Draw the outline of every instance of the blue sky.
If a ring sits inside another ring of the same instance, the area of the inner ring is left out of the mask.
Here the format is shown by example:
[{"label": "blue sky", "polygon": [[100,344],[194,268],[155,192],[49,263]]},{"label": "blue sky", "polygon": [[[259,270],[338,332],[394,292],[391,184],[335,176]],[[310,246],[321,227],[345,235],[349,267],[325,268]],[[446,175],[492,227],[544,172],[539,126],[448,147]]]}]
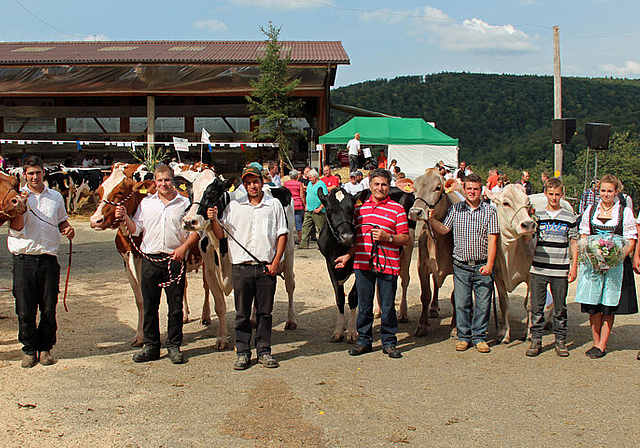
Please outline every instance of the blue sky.
[{"label": "blue sky", "polygon": [[282,27],[281,40],[341,40],[351,60],[351,65],[338,68],[336,87],[371,79],[449,71],[525,74],[552,74],[552,26],[560,25],[562,76],[600,77],[607,76],[640,78],[640,0],[433,0],[429,1],[327,0],[217,0],[149,1],[1,0],[0,7],[3,25],[0,29],[0,41],[87,40],[260,40],[264,38],[259,29],[270,21]]}]

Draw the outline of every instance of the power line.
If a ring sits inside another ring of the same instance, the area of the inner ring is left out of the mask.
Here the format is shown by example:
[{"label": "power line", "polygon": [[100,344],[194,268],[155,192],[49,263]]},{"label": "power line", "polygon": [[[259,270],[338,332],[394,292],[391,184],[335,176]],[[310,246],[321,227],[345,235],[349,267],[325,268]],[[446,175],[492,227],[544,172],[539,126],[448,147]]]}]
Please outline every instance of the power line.
[{"label": "power line", "polygon": [[62,30],[56,27],[38,16],[21,3],[19,0],[14,0],[17,5],[18,5],[33,17],[48,27],[58,32],[68,36],[75,37],[83,37],[78,35],[69,33]]}]

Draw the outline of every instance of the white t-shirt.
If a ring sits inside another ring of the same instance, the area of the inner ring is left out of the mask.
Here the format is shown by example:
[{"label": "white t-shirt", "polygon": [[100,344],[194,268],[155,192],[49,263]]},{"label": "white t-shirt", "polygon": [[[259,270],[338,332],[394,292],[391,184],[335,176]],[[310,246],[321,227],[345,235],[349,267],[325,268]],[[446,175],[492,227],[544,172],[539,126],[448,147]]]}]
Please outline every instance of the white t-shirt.
[{"label": "white t-shirt", "polygon": [[[237,199],[230,202],[223,214],[221,221],[228,231],[250,252],[261,261],[270,263],[276,255],[277,239],[288,231],[283,207],[278,200],[269,195],[265,194],[259,205],[251,205],[248,196],[244,195]],[[240,264],[246,262],[254,262],[253,258],[231,238],[228,239],[231,264]]]},{"label": "white t-shirt", "polygon": [[358,155],[360,150],[360,142],[359,140],[354,138],[354,139],[349,140],[349,141],[346,146],[347,146],[349,156],[350,155]]},{"label": "white t-shirt", "polygon": [[26,186],[20,190],[31,193],[27,199],[29,210],[24,215],[24,226],[22,230],[18,231],[9,228],[7,243],[9,251],[15,255],[42,255],[47,254],[56,255],[61,240],[61,236],[58,226],[68,219],[62,195],[56,191],[45,187],[41,193],[35,193]]},{"label": "white t-shirt", "polygon": [[349,193],[353,195],[357,194],[359,192],[364,190],[364,186],[360,183],[356,183],[354,184],[350,182],[343,184],[343,188]]}]

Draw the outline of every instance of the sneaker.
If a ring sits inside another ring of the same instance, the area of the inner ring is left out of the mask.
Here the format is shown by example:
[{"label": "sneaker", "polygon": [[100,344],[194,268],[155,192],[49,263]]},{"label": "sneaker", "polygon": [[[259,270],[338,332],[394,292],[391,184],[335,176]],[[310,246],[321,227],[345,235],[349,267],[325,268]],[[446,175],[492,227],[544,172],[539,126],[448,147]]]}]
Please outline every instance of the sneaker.
[{"label": "sneaker", "polygon": [[37,364],[38,360],[36,354],[25,354],[21,362],[21,367],[24,368],[31,368],[35,366]]},{"label": "sneaker", "polygon": [[275,368],[279,367],[279,364],[277,360],[269,353],[263,353],[258,356],[258,362],[267,368]]},{"label": "sneaker", "polygon": [[455,346],[455,350],[458,351],[465,351],[470,347],[470,343],[466,341],[460,340],[458,340]]},{"label": "sneaker", "polygon": [[236,360],[234,364],[234,370],[245,370],[249,368],[251,364],[251,361],[250,354],[244,353],[239,353]]},{"label": "sneaker", "polygon": [[603,357],[606,355],[606,351],[607,350],[603,351],[598,348],[594,346],[585,353],[586,356],[592,359],[598,359]]},{"label": "sneaker", "polygon": [[170,359],[173,364],[183,364],[187,362],[187,360],[183,353],[181,352],[179,347],[168,347],[168,355]]},{"label": "sneaker", "polygon": [[536,339],[532,339],[530,347],[526,350],[526,356],[531,357],[535,357],[539,355],[541,351],[542,344],[541,340]]},{"label": "sneaker", "polygon": [[48,366],[55,364],[56,360],[50,353],[49,351],[41,351],[40,354],[39,360],[41,365]]},{"label": "sneaker", "polygon": [[555,349],[557,356],[562,357],[568,357],[569,355],[569,351],[564,341],[556,341],[555,345]]},{"label": "sneaker", "polygon": [[370,353],[372,351],[372,347],[370,345],[368,346],[363,345],[358,343],[356,343],[355,345],[348,350],[349,355],[354,356],[358,356],[366,353]]},{"label": "sneaker", "polygon": [[477,343],[476,342],[475,346],[478,352],[483,353],[489,353],[491,350],[488,344],[484,341],[481,341]]},{"label": "sneaker", "polygon": [[137,363],[152,361],[156,360],[160,358],[160,349],[150,347],[146,345],[143,349],[133,355],[133,361]]},{"label": "sneaker", "polygon": [[402,357],[402,355],[399,349],[394,346],[388,346],[390,347],[385,347],[382,349],[382,353],[386,354],[391,358],[397,359]]}]

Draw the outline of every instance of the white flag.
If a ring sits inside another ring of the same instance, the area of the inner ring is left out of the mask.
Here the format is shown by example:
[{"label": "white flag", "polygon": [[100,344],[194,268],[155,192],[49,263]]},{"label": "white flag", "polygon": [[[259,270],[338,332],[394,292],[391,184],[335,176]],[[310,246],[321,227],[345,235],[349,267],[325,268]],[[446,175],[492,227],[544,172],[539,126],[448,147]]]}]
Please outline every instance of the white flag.
[{"label": "white flag", "polygon": [[201,141],[203,143],[209,144],[211,143],[209,138],[210,136],[209,132],[207,132],[205,128],[202,128]]},{"label": "white flag", "polygon": [[173,137],[173,142],[175,150],[178,151],[189,152],[188,146],[189,146],[188,140],[184,138],[181,138]]}]

